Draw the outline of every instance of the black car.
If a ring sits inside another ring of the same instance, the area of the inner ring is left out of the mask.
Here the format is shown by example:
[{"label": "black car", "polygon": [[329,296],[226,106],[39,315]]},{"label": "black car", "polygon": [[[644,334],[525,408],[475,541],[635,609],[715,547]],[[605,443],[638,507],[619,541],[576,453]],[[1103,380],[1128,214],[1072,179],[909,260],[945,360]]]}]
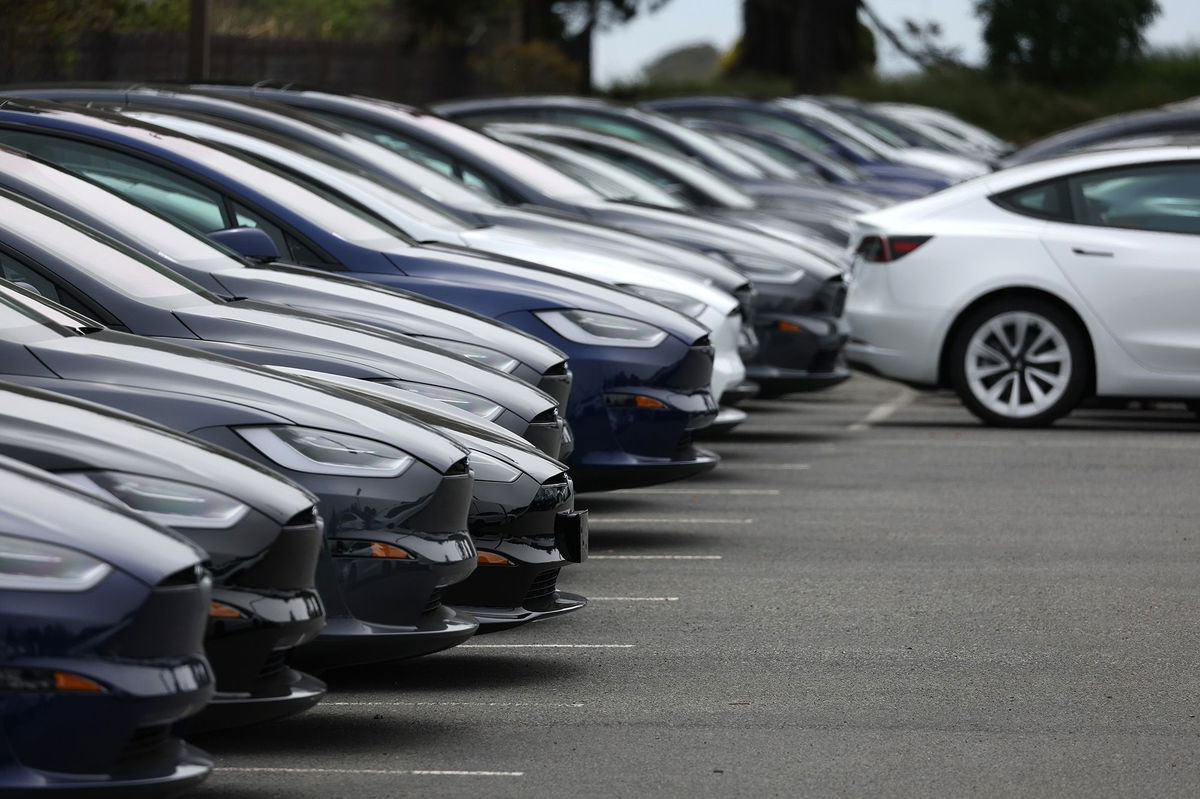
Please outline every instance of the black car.
[{"label": "black car", "polygon": [[465,412],[385,386],[365,384],[345,378],[312,375],[365,398],[384,401],[403,410],[408,415],[434,427],[470,452],[470,464],[475,481],[469,528],[478,552],[478,566],[471,576],[445,591],[443,601],[467,612],[479,622],[479,633],[492,632],[578,610],[586,605],[586,598],[557,589],[559,573],[567,564],[584,562],[588,549],[587,510],[574,511],[574,487],[564,465],[545,456],[520,439]]},{"label": "black car", "polygon": [[564,424],[555,399],[522,381],[424,342],[350,322],[250,300],[223,300],[151,259],[26,198],[0,188],[0,277],[27,285],[44,296],[116,328],[263,365],[324,371],[367,380],[383,381],[461,407],[520,434],[553,456],[560,456]]},{"label": "black car", "polygon": [[202,651],[212,580],[201,565],[205,553],[172,532],[25,464],[0,457],[0,627],[0,793],[7,795],[71,795],[91,789],[115,796],[148,796],[173,794],[202,782],[213,768],[209,756],[172,736],[171,726],[201,710],[213,695],[213,676]]},{"label": "black car", "polygon": [[204,713],[188,725],[190,730],[248,723],[299,713],[315,704],[326,690],[321,681],[286,666],[289,651],[318,635],[325,618],[314,584],[316,564],[323,545],[320,518],[316,514],[316,498],[300,487],[251,462],[136,417],[58,394],[0,383],[0,454],[39,467],[187,537],[206,551],[215,582],[204,648],[216,675],[217,694]]},{"label": "black car", "polygon": [[317,585],[326,613],[326,627],[316,639],[295,651],[294,663],[320,668],[414,656],[459,644],[477,630],[477,622],[441,604],[441,592],[475,570],[476,552],[467,528],[473,485],[467,452],[434,430],[387,407],[261,367],[112,330],[5,281],[0,281],[0,372],[8,382],[59,392],[139,415],[257,461],[304,486],[319,498],[326,543],[317,565]]}]

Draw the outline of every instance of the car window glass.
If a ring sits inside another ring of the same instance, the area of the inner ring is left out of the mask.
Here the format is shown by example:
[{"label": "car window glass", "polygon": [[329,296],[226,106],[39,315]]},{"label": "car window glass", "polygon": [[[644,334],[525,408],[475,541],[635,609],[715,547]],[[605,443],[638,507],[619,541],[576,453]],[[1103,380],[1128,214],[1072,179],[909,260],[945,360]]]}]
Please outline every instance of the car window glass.
[{"label": "car window glass", "polygon": [[289,250],[288,243],[284,232],[281,228],[267,220],[259,214],[239,203],[232,203],[235,226],[257,228],[268,234],[275,244],[276,248],[281,255],[286,258]]},{"label": "car window glass", "polygon": [[997,203],[1014,212],[1029,216],[1060,221],[1071,221],[1071,209],[1062,180],[1054,180],[1020,188],[1003,193],[994,198]]},{"label": "car window glass", "polygon": [[75,315],[66,310],[55,307],[39,299],[27,296],[0,281],[0,329],[26,327],[33,325],[44,327],[60,335],[64,332],[61,328],[73,329],[100,326],[95,321],[83,315]]},{"label": "car window glass", "polygon": [[552,121],[567,125],[584,128],[604,133],[674,151],[672,141],[645,128],[611,116],[555,108],[549,115]]},{"label": "car window glass", "polygon": [[1072,196],[1075,200],[1077,221],[1086,224],[1129,229],[1175,233],[1200,234],[1200,163],[1177,163],[1173,164],[1158,164],[1111,170],[1073,177],[1069,180]]},{"label": "car window glass", "polygon": [[0,137],[4,143],[27,151],[81,176],[92,180],[134,202],[153,209],[177,223],[202,232],[211,232],[226,227],[220,195],[204,186],[168,170],[107,148],[47,135],[18,131],[2,131]]},{"label": "car window glass", "polygon": [[17,284],[23,284],[25,288],[34,290],[43,297],[61,303],[60,294],[57,288],[50,280],[39,274],[23,263],[11,257],[4,253],[0,253],[0,277]]}]

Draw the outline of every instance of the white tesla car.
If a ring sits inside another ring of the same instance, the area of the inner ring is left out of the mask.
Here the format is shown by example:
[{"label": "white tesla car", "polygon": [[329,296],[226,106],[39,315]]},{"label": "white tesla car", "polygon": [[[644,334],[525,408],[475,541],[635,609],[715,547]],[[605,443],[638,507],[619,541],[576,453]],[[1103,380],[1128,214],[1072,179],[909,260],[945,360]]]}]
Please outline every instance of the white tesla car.
[{"label": "white tesla car", "polygon": [[860,216],[852,246],[855,254],[847,311],[853,334],[846,353],[852,362],[882,375],[915,385],[954,387],[968,408],[987,423],[1011,426],[1044,426],[1070,411],[1085,396],[1200,399],[1200,147],[1141,148],[1087,153],[1021,166],[969,181],[925,198]]}]

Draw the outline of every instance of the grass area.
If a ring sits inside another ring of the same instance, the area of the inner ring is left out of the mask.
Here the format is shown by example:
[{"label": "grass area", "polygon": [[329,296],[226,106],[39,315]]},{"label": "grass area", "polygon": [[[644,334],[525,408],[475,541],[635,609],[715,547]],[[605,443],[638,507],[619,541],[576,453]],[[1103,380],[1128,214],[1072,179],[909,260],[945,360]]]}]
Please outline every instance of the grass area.
[{"label": "grass area", "polygon": [[[1114,79],[1087,89],[1074,90],[1038,85],[994,76],[981,69],[946,68],[892,78],[869,77],[844,80],[837,93],[873,101],[903,101],[943,108],[1018,144],[1100,117],[1160,105],[1200,94],[1200,50],[1155,51]],[[664,84],[628,83],[611,86],[606,95],[625,101],[680,94],[721,94],[753,97],[762,99],[794,93],[785,79],[752,78],[724,79],[702,84]]]}]

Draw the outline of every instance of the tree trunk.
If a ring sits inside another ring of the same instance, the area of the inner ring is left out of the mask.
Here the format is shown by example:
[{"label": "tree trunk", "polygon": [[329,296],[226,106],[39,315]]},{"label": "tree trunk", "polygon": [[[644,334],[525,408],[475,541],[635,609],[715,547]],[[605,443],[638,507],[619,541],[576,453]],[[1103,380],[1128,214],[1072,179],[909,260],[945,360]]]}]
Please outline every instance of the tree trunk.
[{"label": "tree trunk", "polygon": [[736,70],[743,73],[761,73],[789,78],[799,91],[821,92],[832,89],[839,78],[856,71],[861,66],[857,34],[857,0],[743,0],[743,35]]}]

